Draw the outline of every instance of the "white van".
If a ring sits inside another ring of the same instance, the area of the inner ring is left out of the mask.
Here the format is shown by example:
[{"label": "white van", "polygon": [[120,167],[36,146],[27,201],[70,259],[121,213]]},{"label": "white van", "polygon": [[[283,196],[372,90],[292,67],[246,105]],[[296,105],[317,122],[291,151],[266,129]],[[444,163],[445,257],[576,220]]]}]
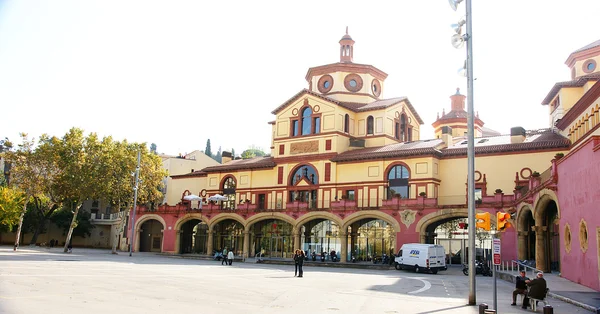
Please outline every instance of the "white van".
[{"label": "white van", "polygon": [[397,270],[408,269],[414,269],[415,272],[426,271],[435,274],[440,270],[445,270],[447,269],[445,260],[446,256],[444,247],[440,245],[428,244],[411,243],[409,244],[404,244],[401,248],[395,260],[395,267]]}]

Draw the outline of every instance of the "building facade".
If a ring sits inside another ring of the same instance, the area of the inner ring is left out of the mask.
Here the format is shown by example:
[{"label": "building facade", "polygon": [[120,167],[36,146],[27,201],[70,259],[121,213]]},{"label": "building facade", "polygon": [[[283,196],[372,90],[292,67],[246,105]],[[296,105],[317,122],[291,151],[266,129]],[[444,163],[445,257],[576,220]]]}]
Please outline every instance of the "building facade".
[{"label": "building facade", "polygon": [[[316,253],[335,251],[342,263],[353,259],[367,261],[397,252],[402,244],[415,242],[432,243],[436,240],[436,228],[446,222],[467,217],[467,161],[465,97],[458,91],[450,97],[451,110],[433,122],[435,139],[421,139],[420,131],[424,124],[416,109],[407,97],[384,98],[386,73],[371,65],[353,63],[354,40],[346,33],[340,41],[339,62],[310,68],[306,75],[307,87],[273,110],[271,156],[232,160],[225,157],[222,164],[171,177],[174,196],[180,203],[155,209],[139,208],[135,225],[134,250],[210,254],[225,247],[233,249],[236,255],[248,257],[258,253],[277,258],[289,258],[296,247]],[[518,215],[526,205],[539,206],[546,198],[535,204],[531,193],[556,174],[557,154],[567,154],[571,143],[568,135],[559,133],[555,128],[532,130],[515,127],[503,135],[485,128],[483,120],[476,117],[476,204],[478,212],[507,212]],[[516,227],[502,233],[503,260],[516,260],[521,251],[519,245],[524,239]],[[220,196],[222,201],[203,203],[201,209],[182,199],[187,194],[197,194],[203,197]],[[547,265],[556,262],[552,254],[543,254]],[[540,221],[540,227],[548,226]]]}]

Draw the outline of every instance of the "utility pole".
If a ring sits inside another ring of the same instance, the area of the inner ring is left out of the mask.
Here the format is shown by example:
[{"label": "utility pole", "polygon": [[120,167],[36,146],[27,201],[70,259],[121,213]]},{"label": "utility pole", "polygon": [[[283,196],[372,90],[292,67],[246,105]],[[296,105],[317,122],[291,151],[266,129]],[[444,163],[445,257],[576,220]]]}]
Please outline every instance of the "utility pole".
[{"label": "utility pole", "polygon": [[135,244],[135,218],[137,207],[137,200],[139,184],[139,177],[140,167],[141,153],[142,152],[138,151],[137,160],[137,164],[135,172],[135,176],[134,199],[134,203],[132,216],[131,223],[131,231],[129,251],[129,255],[131,258],[134,244]]}]

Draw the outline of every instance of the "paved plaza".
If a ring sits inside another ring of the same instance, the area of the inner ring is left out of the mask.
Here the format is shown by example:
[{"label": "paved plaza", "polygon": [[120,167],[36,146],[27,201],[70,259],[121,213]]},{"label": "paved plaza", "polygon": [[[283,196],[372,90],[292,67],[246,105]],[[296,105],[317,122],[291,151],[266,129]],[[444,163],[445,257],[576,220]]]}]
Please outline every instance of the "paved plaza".
[{"label": "paved plaza", "polygon": [[[468,291],[468,278],[457,268],[434,275],[403,271],[314,267],[305,267],[304,278],[295,278],[293,266],[244,263],[235,263],[231,266],[221,266],[220,262],[161,256],[149,253],[136,253],[130,258],[127,253],[112,255],[106,250],[77,249],[71,254],[63,254],[60,249],[24,248],[15,254],[10,247],[0,247],[0,313],[14,314],[47,313],[129,313],[388,313],[478,313],[476,306],[466,306]],[[506,282],[498,280],[499,313],[532,313],[509,305],[513,286]],[[477,302],[492,304],[492,278],[477,276]],[[554,299],[549,299],[555,313],[591,313],[585,310]]]}]

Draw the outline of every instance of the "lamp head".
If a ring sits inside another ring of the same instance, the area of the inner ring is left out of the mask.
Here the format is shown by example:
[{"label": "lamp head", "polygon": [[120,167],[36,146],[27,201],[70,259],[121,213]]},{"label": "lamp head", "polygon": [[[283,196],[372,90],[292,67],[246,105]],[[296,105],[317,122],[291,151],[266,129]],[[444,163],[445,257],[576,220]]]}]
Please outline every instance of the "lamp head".
[{"label": "lamp head", "polygon": [[457,10],[458,4],[462,2],[464,0],[449,0],[449,4],[451,8],[455,11]]},{"label": "lamp head", "polygon": [[453,47],[459,49],[463,47],[464,46],[465,38],[463,35],[458,34],[454,34],[451,38],[451,43]]}]

